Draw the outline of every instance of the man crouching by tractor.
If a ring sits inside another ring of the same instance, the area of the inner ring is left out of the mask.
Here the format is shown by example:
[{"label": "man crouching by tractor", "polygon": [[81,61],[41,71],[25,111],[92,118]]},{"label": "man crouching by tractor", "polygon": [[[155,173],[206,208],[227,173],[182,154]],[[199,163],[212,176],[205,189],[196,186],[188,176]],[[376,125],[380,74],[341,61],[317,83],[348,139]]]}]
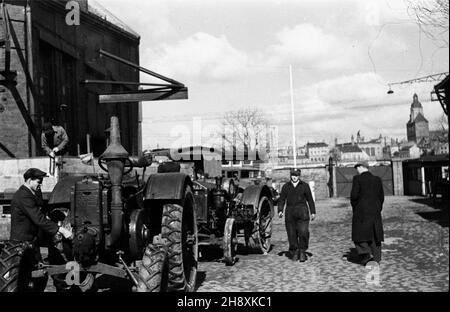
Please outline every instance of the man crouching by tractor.
[{"label": "man crouching by tractor", "polygon": [[47,218],[41,210],[43,203],[42,193],[40,189],[44,177],[48,176],[46,173],[36,168],[30,168],[23,175],[25,182],[14,194],[11,204],[11,225],[10,240],[29,244],[34,253],[34,263],[42,262],[42,258],[38,241],[38,232],[41,230],[53,236],[59,233],[67,239],[72,238],[73,235],[71,230],[60,226],[56,223]]}]

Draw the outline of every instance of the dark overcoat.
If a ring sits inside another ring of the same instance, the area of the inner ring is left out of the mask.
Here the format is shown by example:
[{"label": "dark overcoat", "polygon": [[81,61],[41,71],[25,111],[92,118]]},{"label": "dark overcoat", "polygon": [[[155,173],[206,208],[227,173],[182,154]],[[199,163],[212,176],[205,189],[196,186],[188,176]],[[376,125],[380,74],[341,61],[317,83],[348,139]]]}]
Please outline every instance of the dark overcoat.
[{"label": "dark overcoat", "polygon": [[381,212],[384,200],[384,193],[381,179],[378,177],[373,175],[369,172],[363,172],[362,174],[354,176],[352,185],[351,196],[351,203],[353,212],[352,225],[352,239],[354,242],[373,241],[383,241],[384,237]]},{"label": "dark overcoat", "polygon": [[37,238],[39,229],[40,229],[49,234],[54,235],[58,230],[58,225],[54,222],[46,218],[46,217],[41,211],[41,206],[44,204],[40,192],[33,194],[26,186],[22,185],[15,193],[11,202],[11,240],[26,241],[32,242]]}]

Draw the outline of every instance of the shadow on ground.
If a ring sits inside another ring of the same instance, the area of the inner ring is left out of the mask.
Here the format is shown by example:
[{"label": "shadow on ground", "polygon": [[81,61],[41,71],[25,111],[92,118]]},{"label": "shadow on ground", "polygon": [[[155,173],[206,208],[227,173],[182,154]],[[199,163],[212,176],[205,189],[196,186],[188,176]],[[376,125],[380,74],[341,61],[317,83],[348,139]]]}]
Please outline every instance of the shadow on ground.
[{"label": "shadow on ground", "polygon": [[[221,262],[223,258],[223,251],[221,247],[214,245],[199,245],[199,251],[201,255],[199,258],[199,261],[214,262]],[[246,244],[238,243],[236,252],[236,256],[239,257],[239,255],[247,256],[250,255],[257,255],[263,253],[258,249],[253,249],[244,245]],[[272,251],[275,245],[271,244],[268,252]]]},{"label": "shadow on ground", "polygon": [[201,285],[202,287],[202,285],[206,278],[206,271],[198,271],[197,273],[195,290],[196,292]]},{"label": "shadow on ground", "polygon": [[[279,256],[284,256],[290,259],[292,258],[291,253],[288,251],[282,251],[277,254]],[[312,257],[313,255],[312,253],[307,251],[306,254],[308,258]]]},{"label": "shadow on ground", "polygon": [[419,204],[426,205],[434,209],[434,211],[420,211],[416,212],[418,215],[427,220],[438,224],[443,227],[449,227],[449,215],[448,200],[438,198],[440,199],[435,200],[428,198],[415,198],[410,200]]}]

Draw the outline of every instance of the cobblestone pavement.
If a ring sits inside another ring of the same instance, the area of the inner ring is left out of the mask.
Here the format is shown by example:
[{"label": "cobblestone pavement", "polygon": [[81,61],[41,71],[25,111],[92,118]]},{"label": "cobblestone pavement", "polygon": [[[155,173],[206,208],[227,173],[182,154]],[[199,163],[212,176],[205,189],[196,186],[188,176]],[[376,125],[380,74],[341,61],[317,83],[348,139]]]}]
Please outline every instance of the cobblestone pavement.
[{"label": "cobblestone pavement", "polygon": [[231,291],[243,292],[254,291],[272,291],[276,292],[311,291],[317,292],[336,291],[399,291],[449,291],[449,239],[448,220],[446,228],[422,217],[418,214],[436,213],[434,209],[420,202],[420,199],[411,197],[387,197],[383,210],[385,241],[383,245],[383,258],[379,268],[370,265],[366,267],[348,261],[343,255],[347,253],[354,247],[351,241],[351,208],[347,199],[331,199],[317,202],[317,219],[310,224],[310,247],[308,251],[312,254],[306,263],[294,262],[284,256],[288,246],[284,223],[284,219],[274,218],[274,224],[272,241],[273,249],[268,255],[238,255],[240,259],[233,267],[227,267],[221,262],[199,262],[199,276],[204,278],[199,283],[198,291],[224,292]]},{"label": "cobblestone pavement", "polygon": [[[228,267],[219,261],[220,253],[216,252],[217,258],[211,257],[211,251],[202,250],[203,260],[199,261],[197,291],[202,292],[292,292],[309,291],[313,292],[342,291],[373,291],[377,292],[390,291],[400,292],[405,291],[449,291],[449,244],[448,209],[444,218],[444,227],[423,217],[435,216],[439,211],[427,205],[423,198],[409,197],[387,197],[382,211],[385,231],[385,241],[382,248],[383,258],[379,268],[370,266],[365,267],[349,261],[344,257],[354,246],[351,241],[351,218],[352,214],[348,199],[341,198],[318,201],[316,205],[317,209],[317,219],[310,224],[310,257],[306,263],[294,262],[285,256],[288,246],[284,223],[284,219],[274,218],[272,242],[273,248],[268,255],[248,254],[242,253],[238,254],[239,260],[234,266]],[[54,291],[51,279],[46,291]],[[243,244],[244,240],[240,236],[239,243]],[[246,250],[241,247],[237,252]]]}]

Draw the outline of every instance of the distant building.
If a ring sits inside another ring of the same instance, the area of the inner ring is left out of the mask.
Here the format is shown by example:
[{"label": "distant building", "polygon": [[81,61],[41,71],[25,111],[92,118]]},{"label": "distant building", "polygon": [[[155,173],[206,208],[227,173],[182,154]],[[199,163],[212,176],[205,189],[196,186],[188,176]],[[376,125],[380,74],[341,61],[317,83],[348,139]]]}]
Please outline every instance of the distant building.
[{"label": "distant building", "polygon": [[[278,151],[277,163],[278,165],[289,166],[293,166],[294,162],[293,150],[292,146],[287,146],[289,147],[280,148]],[[297,148],[296,161],[297,165],[301,165],[310,163],[310,161],[309,160],[302,148]]]},{"label": "distant building", "polygon": [[317,163],[318,162],[323,163],[328,162],[330,149],[329,148],[328,144],[322,142],[316,143],[309,143],[309,141],[306,145],[306,154],[310,161],[313,162]]},{"label": "distant building", "polygon": [[[278,153],[277,162],[279,165],[288,166],[293,166],[294,162],[293,149],[292,145],[289,145],[278,149]],[[307,156],[307,150],[306,146],[301,146],[296,148],[296,161],[297,165],[301,165],[308,164],[311,162]]]},{"label": "distant building", "polygon": [[[387,160],[392,158],[393,151],[392,153],[392,147],[388,145],[384,146],[382,150],[383,150],[383,159],[386,160]],[[398,149],[397,150],[398,152]]]},{"label": "distant building", "polygon": [[449,143],[448,141],[441,144],[440,143],[436,149],[436,155],[442,155],[449,154]]},{"label": "distant building", "polygon": [[[361,132],[357,131],[356,142],[353,134],[351,137],[351,142],[340,144],[337,143],[337,139],[335,139],[335,150],[337,150],[341,161],[346,161],[353,162],[361,160],[373,161],[378,160],[389,159],[391,152],[389,148],[386,148],[386,144],[384,144],[382,135],[375,139],[371,139],[367,141],[361,136]],[[386,158],[385,154],[389,154]]]},{"label": "distant building", "polygon": [[369,156],[370,160],[379,160],[384,159],[383,150],[383,139],[381,135],[381,133],[378,139],[371,139],[370,141],[366,141],[363,139],[365,138],[360,136],[360,131],[358,131],[357,136],[357,143],[358,147],[362,150]]},{"label": "distant building", "polygon": [[390,154],[391,152],[391,157],[394,156],[396,156],[397,154],[397,157],[400,150],[399,146],[400,145],[397,144],[389,146]]},{"label": "distant building", "polygon": [[402,158],[406,158],[411,159],[418,158],[421,156],[422,150],[420,149],[416,143],[414,143],[410,145],[406,145],[400,148],[399,153],[399,157]]},{"label": "distant building", "polygon": [[433,130],[435,131],[430,131],[430,142],[432,154],[437,155],[444,155],[449,153],[449,148],[448,131],[442,130]]},{"label": "distant building", "polygon": [[407,137],[408,141],[418,143],[424,138],[429,138],[429,124],[426,118],[424,117],[423,108],[420,102],[419,102],[417,94],[414,94],[413,99],[410,110],[410,118],[406,125],[407,129]]},{"label": "distant building", "polygon": [[335,147],[339,150],[340,158],[340,160],[344,162],[351,162],[363,160],[370,160],[370,158],[358,145],[350,143],[342,143],[344,144],[339,144]]},{"label": "distant building", "polygon": [[305,145],[306,146],[301,146],[297,148],[297,155],[300,156],[306,156],[307,154],[307,146]]}]

